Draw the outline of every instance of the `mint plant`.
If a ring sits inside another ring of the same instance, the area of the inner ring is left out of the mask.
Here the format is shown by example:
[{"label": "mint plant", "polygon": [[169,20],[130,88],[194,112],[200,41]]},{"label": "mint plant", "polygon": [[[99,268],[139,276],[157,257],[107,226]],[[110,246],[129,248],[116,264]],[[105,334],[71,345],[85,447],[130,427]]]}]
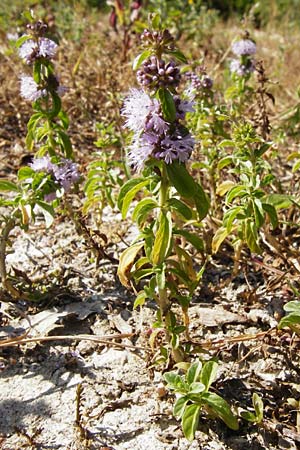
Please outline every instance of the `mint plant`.
[{"label": "mint plant", "polygon": [[177,399],[173,409],[173,414],[181,420],[182,429],[185,436],[188,440],[193,440],[199,423],[201,411],[205,410],[210,416],[220,418],[230,428],[236,431],[239,427],[237,417],[233,414],[227,401],[217,394],[210,391],[211,385],[214,381],[216,376],[218,365],[215,361],[209,361],[203,364],[199,360],[190,365],[185,375],[180,375],[174,371],[165,373],[164,378],[167,384],[167,388],[175,393]]},{"label": "mint plant", "polygon": [[233,127],[232,140],[224,140],[219,146],[224,147],[232,147],[232,153],[220,160],[219,167],[232,174],[232,178],[221,183],[217,189],[217,193],[221,196],[225,195],[225,202],[226,208],[223,219],[223,223],[214,236],[212,244],[213,251],[216,252],[221,244],[227,236],[234,235],[233,244],[236,249],[236,261],[238,261],[242,246],[246,244],[253,253],[261,253],[260,238],[260,230],[270,223],[273,229],[277,227],[278,223],[277,211],[272,202],[272,196],[268,195],[267,187],[271,184],[274,178],[269,165],[263,156],[270,147],[270,143],[266,142],[257,135],[251,124],[245,122]]},{"label": "mint plant", "polygon": [[67,115],[61,108],[61,96],[65,92],[65,88],[61,86],[54,70],[53,59],[57,51],[58,45],[46,36],[47,26],[41,21],[34,22],[33,17],[27,15],[31,22],[27,27],[27,34],[23,35],[16,43],[20,56],[32,71],[32,75],[22,74],[21,79],[21,95],[27,100],[31,101],[34,111],[27,125],[28,132],[26,139],[26,144],[29,150],[37,149],[33,161],[27,166],[22,167],[18,172],[16,183],[5,179],[0,181],[0,190],[6,194],[0,201],[0,205],[5,207],[7,213],[2,216],[1,223],[0,269],[2,285],[13,297],[17,297],[21,294],[13,287],[7,278],[5,263],[7,245],[11,245],[9,237],[13,229],[17,226],[26,230],[39,212],[45,216],[46,226],[51,226],[55,213],[54,208],[58,206],[65,193],[69,192],[80,178],[77,164],[73,160],[73,152],[71,142],[67,134],[69,122]]},{"label": "mint plant", "polygon": [[[140,37],[144,45],[144,51],[134,59],[134,68],[137,72],[137,79],[142,89],[132,89],[130,95],[125,99],[122,113],[126,120],[126,125],[132,132],[132,140],[127,156],[128,164],[138,172],[138,176],[131,179],[121,187],[118,204],[124,219],[132,206],[132,218],[139,228],[139,234],[131,246],[121,254],[118,272],[120,280],[127,288],[133,286],[137,294],[135,306],[141,306],[147,298],[155,300],[159,308],[158,316],[155,327],[165,333],[167,347],[161,346],[162,359],[171,357],[175,362],[184,358],[183,351],[180,344],[180,334],[184,331],[188,332],[188,308],[191,297],[201,278],[203,268],[196,268],[193,260],[195,255],[204,250],[203,242],[198,233],[193,231],[192,222],[199,223],[208,213],[209,202],[200,184],[195,181],[188,171],[187,165],[194,147],[194,139],[184,124],[186,113],[193,111],[193,102],[181,98],[177,92],[181,77],[178,62],[186,62],[184,55],[176,48],[174,39],[168,30],[161,30],[159,16],[155,15],[152,19],[152,29],[146,29]],[[180,322],[174,310],[174,305],[180,305],[183,314]],[[137,204],[132,204],[140,190],[144,193]]]}]

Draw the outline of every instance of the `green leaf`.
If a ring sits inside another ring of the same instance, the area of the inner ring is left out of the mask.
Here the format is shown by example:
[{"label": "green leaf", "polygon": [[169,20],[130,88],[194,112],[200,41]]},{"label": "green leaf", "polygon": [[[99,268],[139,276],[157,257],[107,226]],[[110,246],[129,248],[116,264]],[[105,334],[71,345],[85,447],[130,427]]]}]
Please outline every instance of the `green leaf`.
[{"label": "green leaf", "polygon": [[33,77],[35,82],[39,85],[41,81],[41,62],[38,60],[36,60],[34,64],[33,71]]},{"label": "green leaf", "polygon": [[163,376],[163,377],[167,384],[167,388],[171,390],[177,390],[175,391],[181,393],[185,393],[188,391],[188,387],[184,381],[183,381],[182,377],[175,372],[166,372]]},{"label": "green leaf", "polygon": [[172,222],[171,213],[169,212],[166,213],[162,211],[159,218],[159,225],[155,237],[153,248],[151,255],[151,260],[154,266],[159,265],[164,261],[169,251],[171,243],[172,237]]},{"label": "green leaf", "polygon": [[183,202],[180,200],[176,198],[172,198],[168,200],[168,205],[173,209],[181,214],[185,219],[190,220],[192,217],[192,212],[190,208]]},{"label": "green leaf", "polygon": [[207,214],[209,209],[209,205],[210,205],[207,197],[202,187],[197,183],[195,183],[196,191],[195,189],[194,199],[196,207],[198,214],[198,218],[200,222]]},{"label": "green leaf", "polygon": [[176,118],[176,108],[173,96],[168,89],[160,88],[158,90],[158,95],[160,102],[163,114],[164,119],[169,122],[174,122]]},{"label": "green leaf", "polygon": [[151,16],[150,21],[151,19],[151,25],[154,30],[159,30],[161,25],[161,21],[160,14],[158,13],[152,13]]},{"label": "green leaf", "polygon": [[189,394],[194,396],[195,395],[200,394],[205,391],[205,385],[203,383],[199,382],[195,382],[190,385]]},{"label": "green leaf", "polygon": [[169,179],[171,183],[182,197],[189,198],[193,197],[195,193],[196,187],[196,183],[193,178],[189,173],[186,168],[185,164],[175,161],[171,164],[166,164],[166,168]]},{"label": "green leaf", "polygon": [[188,61],[187,60],[184,54],[179,50],[170,50],[166,52],[172,56],[176,59],[182,63],[187,64]]},{"label": "green leaf", "polygon": [[132,216],[133,221],[137,222],[140,227],[142,223],[144,223],[148,215],[151,211],[159,206],[156,200],[152,199],[148,197],[143,199],[138,203],[134,209]]},{"label": "green leaf", "polygon": [[256,422],[260,423],[263,419],[263,415],[264,407],[263,402],[259,395],[257,393],[253,393],[252,400],[252,401],[255,411],[257,419]]},{"label": "green leaf", "polygon": [[45,219],[46,227],[49,228],[52,224],[54,220],[55,212],[53,206],[45,202],[41,201],[36,201],[36,204],[40,207]]},{"label": "green leaf", "polygon": [[257,253],[261,253],[261,249],[259,245],[259,240],[257,228],[255,223],[251,221],[247,220],[244,224],[244,237],[249,248],[252,252]]},{"label": "green leaf", "polygon": [[35,175],[35,171],[30,167],[26,166],[22,166],[18,171],[18,178],[19,180],[23,180],[26,179],[31,178]]},{"label": "green leaf", "polygon": [[171,164],[166,164],[167,173],[170,181],[177,191],[182,197],[189,198],[193,199],[197,209],[199,216],[199,220],[203,219],[206,215],[208,211],[209,207],[209,202],[207,197],[204,191],[200,185],[196,183],[193,177],[189,173],[187,169],[184,164],[183,164],[176,161]]},{"label": "green leaf", "polygon": [[9,191],[20,192],[20,190],[18,186],[14,183],[8,180],[0,180],[0,191]]},{"label": "green leaf", "polygon": [[149,179],[140,178],[136,178],[130,180],[122,186],[119,196],[118,201],[118,206],[121,211],[123,220],[126,217],[128,210],[133,199],[139,190],[146,186],[150,183]]},{"label": "green leaf", "polygon": [[257,418],[255,414],[249,411],[244,410],[246,411],[240,411],[240,415],[243,419],[248,421],[249,422],[253,423],[257,422]]},{"label": "green leaf", "polygon": [[22,36],[15,41],[15,45],[17,48],[21,47],[21,45],[25,42],[30,39],[32,39],[30,35],[24,35]]},{"label": "green leaf", "polygon": [[268,215],[272,226],[273,230],[277,228],[278,226],[278,218],[276,210],[274,206],[270,204],[264,203],[262,203],[262,206],[264,210]]},{"label": "green leaf", "polygon": [[189,402],[189,398],[186,396],[182,396],[184,397],[179,397],[176,402],[173,409],[173,413],[174,417],[177,417],[182,418],[183,415],[188,402]]},{"label": "green leaf", "polygon": [[216,232],[212,240],[212,252],[215,253],[217,252],[219,248],[222,243],[230,233],[227,229],[226,227],[220,227]]},{"label": "green leaf", "polygon": [[240,206],[236,206],[231,208],[225,213],[223,221],[224,225],[226,225],[226,229],[228,233],[230,233],[232,228],[233,223],[234,221],[241,212],[242,214],[243,208]]},{"label": "green leaf", "polygon": [[239,185],[235,186],[231,189],[229,191],[226,196],[225,202],[227,203],[225,204],[230,204],[233,199],[237,197],[242,197],[247,194],[247,190],[245,189],[244,185]]},{"label": "green leaf", "polygon": [[73,155],[72,145],[69,137],[66,133],[61,130],[60,130],[58,134],[61,141],[62,150],[66,157],[66,158],[71,159]]},{"label": "green leaf", "polygon": [[201,238],[197,235],[185,230],[176,229],[173,233],[174,235],[178,235],[182,236],[196,248],[199,252],[203,252],[204,250],[204,246],[203,239]]},{"label": "green leaf", "polygon": [[200,380],[205,386],[206,393],[208,391],[211,385],[215,379],[217,374],[218,364],[214,361],[209,361],[204,364],[204,365],[202,369],[200,377]]},{"label": "green leaf", "polygon": [[228,403],[223,398],[216,394],[211,392],[207,392],[202,394],[201,398],[203,403],[207,404],[218,417],[230,428],[236,431],[239,427],[237,419],[233,414]]},{"label": "green leaf", "polygon": [[186,406],[184,412],[182,416],[182,426],[183,432],[186,438],[191,441],[194,439],[195,433],[199,423],[199,418],[201,409],[201,405],[197,404],[194,404]]},{"label": "green leaf", "polygon": [[152,50],[148,50],[150,49],[144,51],[135,58],[133,62],[133,70],[136,71],[145,60],[151,56],[152,52]]},{"label": "green leaf", "polygon": [[217,166],[219,170],[220,170],[229,165],[233,163],[233,157],[231,156],[227,156],[223,158],[219,161]]},{"label": "green leaf", "polygon": [[291,301],[289,302],[283,306],[283,309],[288,312],[298,312],[300,315],[300,301]]},{"label": "green leaf", "polygon": [[59,115],[61,108],[61,100],[59,96],[56,92],[51,92],[52,102],[52,108],[49,114],[49,118],[53,118]]},{"label": "green leaf", "polygon": [[253,206],[255,222],[258,229],[259,228],[264,224],[264,209],[263,209],[261,201],[259,199],[255,198],[253,202]]},{"label": "green leaf", "polygon": [[160,270],[157,271],[156,276],[157,285],[158,289],[164,290],[166,282],[165,269],[166,269],[165,264],[163,264]]},{"label": "green leaf", "polygon": [[147,298],[145,291],[142,291],[138,293],[134,302],[133,308],[136,309],[138,307],[142,307],[144,305]]},{"label": "green leaf", "polygon": [[200,375],[202,368],[202,363],[199,361],[197,361],[193,363],[188,370],[186,376],[186,380],[188,384],[191,384],[199,380]]},{"label": "green leaf", "polygon": [[288,208],[293,205],[292,197],[288,195],[280,194],[272,194],[268,195],[263,199],[265,203],[273,205],[276,209],[284,209]]},{"label": "green leaf", "polygon": [[300,313],[296,312],[293,312],[289,314],[281,319],[278,325],[278,329],[283,329],[281,328],[288,327],[293,328],[294,325],[300,325]]}]

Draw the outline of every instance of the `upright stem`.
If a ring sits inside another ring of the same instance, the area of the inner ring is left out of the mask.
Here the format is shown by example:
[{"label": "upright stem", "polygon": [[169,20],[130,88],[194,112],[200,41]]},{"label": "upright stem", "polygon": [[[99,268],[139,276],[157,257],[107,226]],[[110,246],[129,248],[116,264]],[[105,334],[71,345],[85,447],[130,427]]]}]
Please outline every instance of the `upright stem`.
[{"label": "upright stem", "polygon": [[[159,196],[159,200],[160,214],[165,208],[167,200],[168,200],[169,188],[168,178],[166,173],[166,169],[164,163],[163,163],[161,171],[161,183]],[[161,318],[165,323],[166,316],[168,312],[169,308],[169,302],[168,297],[167,290],[165,287],[162,289],[158,288],[159,305],[161,314]]]}]

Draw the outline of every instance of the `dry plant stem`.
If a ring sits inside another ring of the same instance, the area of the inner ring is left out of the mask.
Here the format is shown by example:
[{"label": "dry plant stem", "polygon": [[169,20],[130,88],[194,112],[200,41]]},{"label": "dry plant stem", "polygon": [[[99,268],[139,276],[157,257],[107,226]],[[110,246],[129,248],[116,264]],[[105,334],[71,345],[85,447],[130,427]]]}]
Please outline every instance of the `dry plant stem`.
[{"label": "dry plant stem", "polygon": [[243,247],[243,242],[240,242],[237,247],[235,251],[234,260],[234,265],[232,274],[232,278],[236,277],[239,271],[239,266],[241,255],[241,254]]},{"label": "dry plant stem", "polygon": [[7,278],[6,263],[6,248],[10,232],[12,231],[15,226],[15,219],[10,218],[6,223],[2,231],[0,238],[0,272],[2,285],[5,291],[6,291],[14,298],[20,298],[21,294],[18,290],[14,288]]},{"label": "dry plant stem", "polygon": [[91,335],[70,335],[60,336],[62,335],[54,336],[26,337],[27,332],[21,336],[14,338],[8,338],[0,341],[0,347],[8,347],[30,343],[48,341],[61,341],[65,340],[78,341],[85,340],[92,341],[96,342],[100,344],[109,345],[121,348],[130,348],[136,350],[142,350],[148,352],[150,351],[143,347],[128,344],[120,343],[112,341],[112,339],[120,339],[134,336],[131,334],[108,335],[99,337]]}]

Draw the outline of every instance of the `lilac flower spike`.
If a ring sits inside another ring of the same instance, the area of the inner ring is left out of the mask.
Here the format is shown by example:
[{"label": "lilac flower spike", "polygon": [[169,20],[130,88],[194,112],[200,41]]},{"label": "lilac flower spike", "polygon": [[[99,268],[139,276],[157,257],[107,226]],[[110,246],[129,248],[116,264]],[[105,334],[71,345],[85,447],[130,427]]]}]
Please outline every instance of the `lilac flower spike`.
[{"label": "lilac flower spike", "polygon": [[248,39],[243,39],[233,43],[232,47],[232,51],[235,55],[239,56],[248,55],[252,55],[256,53],[256,45],[252,40]]},{"label": "lilac flower spike", "polygon": [[20,90],[21,96],[27,100],[34,102],[35,101],[47,95],[47,90],[45,89],[40,89],[38,85],[31,76],[22,75],[20,79],[21,81]]}]

